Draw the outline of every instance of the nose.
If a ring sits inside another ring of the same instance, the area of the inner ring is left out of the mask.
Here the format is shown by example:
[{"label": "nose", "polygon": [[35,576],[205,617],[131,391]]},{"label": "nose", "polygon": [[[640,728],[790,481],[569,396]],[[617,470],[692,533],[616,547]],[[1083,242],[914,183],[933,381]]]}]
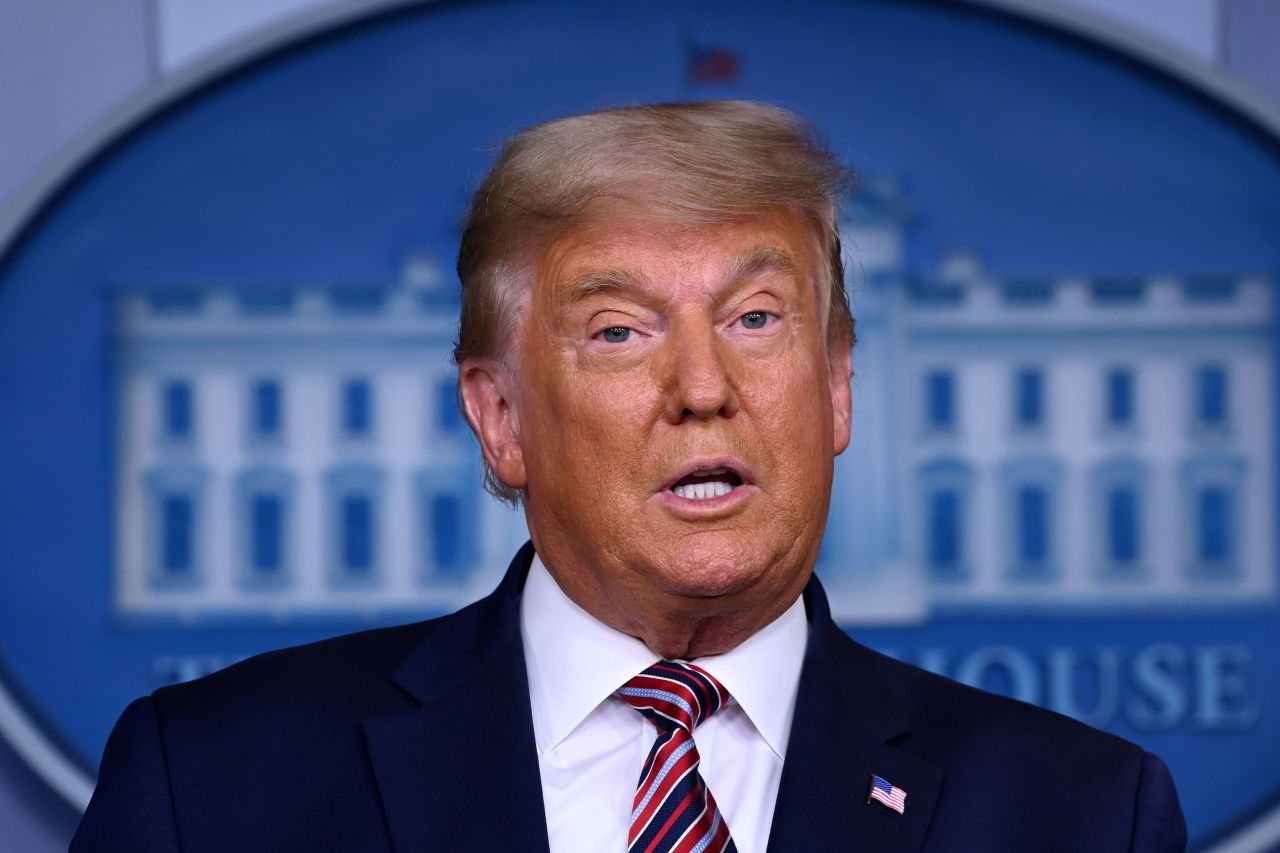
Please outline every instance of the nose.
[{"label": "nose", "polygon": [[707,420],[717,417],[731,417],[739,411],[740,403],[731,371],[733,357],[712,326],[706,322],[673,326],[669,334],[669,349],[666,406],[665,414],[669,422],[677,424],[689,419]]}]

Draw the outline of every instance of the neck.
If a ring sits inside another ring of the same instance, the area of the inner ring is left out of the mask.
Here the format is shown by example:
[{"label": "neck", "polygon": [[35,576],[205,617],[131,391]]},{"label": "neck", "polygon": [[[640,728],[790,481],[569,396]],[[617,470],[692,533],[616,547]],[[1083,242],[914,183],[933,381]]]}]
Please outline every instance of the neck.
[{"label": "neck", "polygon": [[593,617],[621,632],[637,638],[660,658],[691,660],[729,651],[781,616],[801,594],[810,574],[810,570],[787,573],[786,584],[756,587],[718,596],[653,595],[651,589],[635,589],[619,584],[605,588],[594,576],[583,572],[565,571],[543,557],[544,565],[565,594]]}]

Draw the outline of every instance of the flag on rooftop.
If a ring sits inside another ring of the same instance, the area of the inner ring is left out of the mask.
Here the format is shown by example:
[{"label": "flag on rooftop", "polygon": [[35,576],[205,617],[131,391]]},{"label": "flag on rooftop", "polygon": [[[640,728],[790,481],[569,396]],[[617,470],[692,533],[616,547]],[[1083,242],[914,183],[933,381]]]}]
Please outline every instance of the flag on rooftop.
[{"label": "flag on rooftop", "polygon": [[738,76],[740,68],[740,60],[736,51],[700,44],[688,37],[685,48],[688,80],[693,83],[722,83],[734,81]]}]

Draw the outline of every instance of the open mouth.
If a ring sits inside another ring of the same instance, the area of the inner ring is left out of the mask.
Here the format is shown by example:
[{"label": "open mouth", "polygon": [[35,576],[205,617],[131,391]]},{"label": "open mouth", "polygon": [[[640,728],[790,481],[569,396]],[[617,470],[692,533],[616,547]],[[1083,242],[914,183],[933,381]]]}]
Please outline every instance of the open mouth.
[{"label": "open mouth", "polygon": [[690,500],[709,500],[727,495],[744,482],[741,476],[727,468],[719,467],[694,472],[681,478],[670,486],[670,490],[679,497]]}]

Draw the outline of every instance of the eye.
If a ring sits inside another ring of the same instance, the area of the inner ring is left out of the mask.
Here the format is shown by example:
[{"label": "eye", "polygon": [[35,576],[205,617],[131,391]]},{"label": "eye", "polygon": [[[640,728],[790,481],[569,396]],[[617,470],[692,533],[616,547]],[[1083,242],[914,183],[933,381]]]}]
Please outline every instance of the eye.
[{"label": "eye", "polygon": [[745,329],[756,330],[764,328],[768,323],[770,319],[769,313],[764,311],[752,311],[746,313],[739,318],[739,321]]},{"label": "eye", "polygon": [[630,338],[632,330],[626,327],[615,326],[603,330],[600,334],[601,338],[607,343],[611,343],[616,344],[625,342]]}]

